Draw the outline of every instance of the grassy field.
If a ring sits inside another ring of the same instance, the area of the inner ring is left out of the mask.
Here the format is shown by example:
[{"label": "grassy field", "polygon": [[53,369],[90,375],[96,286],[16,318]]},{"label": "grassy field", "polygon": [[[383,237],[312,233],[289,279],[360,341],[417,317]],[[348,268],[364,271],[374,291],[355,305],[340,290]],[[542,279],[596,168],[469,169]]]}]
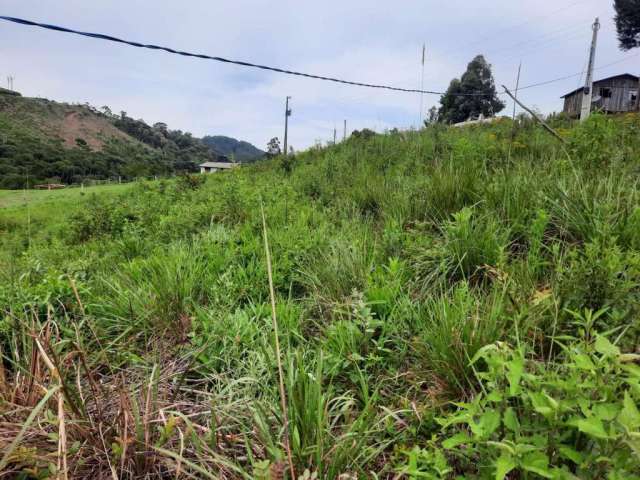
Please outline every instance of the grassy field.
[{"label": "grassy field", "polygon": [[341,144],[216,175],[184,177],[78,197],[71,191],[41,198],[40,234],[34,235],[19,201],[4,193],[0,200],[11,207],[0,210],[0,351],[0,470],[18,478],[136,478],[305,479],[640,479],[640,190],[640,116],[612,118],[595,115],[580,127],[559,119],[550,119],[567,144],[560,143],[526,119],[458,129],[435,126],[419,131],[355,137]]},{"label": "grassy field", "polygon": [[30,206],[39,208],[42,203],[56,206],[67,203],[72,204],[82,201],[87,195],[98,194],[113,194],[122,193],[132,186],[129,184],[116,184],[112,185],[93,186],[82,188],[76,187],[57,190],[0,190],[0,208],[4,208],[23,207]]}]

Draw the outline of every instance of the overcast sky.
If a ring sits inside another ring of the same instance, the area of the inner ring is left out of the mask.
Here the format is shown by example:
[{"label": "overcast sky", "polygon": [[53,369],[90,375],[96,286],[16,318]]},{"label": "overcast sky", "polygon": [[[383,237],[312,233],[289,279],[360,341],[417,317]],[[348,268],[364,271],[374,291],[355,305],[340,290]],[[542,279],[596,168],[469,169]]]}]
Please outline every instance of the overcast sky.
[{"label": "overcast sky", "polygon": [[[177,2],[166,0],[1,0],[0,15],[13,16],[180,49],[363,82],[380,83],[409,88],[419,88],[422,42],[428,43],[425,89],[444,91],[452,77],[462,75],[469,60],[481,52],[493,66],[497,84],[514,85],[518,62],[523,61],[521,86],[582,72],[586,63],[593,19],[600,15],[602,27],[596,66],[628,59],[596,72],[597,78],[625,72],[640,74],[640,54],[618,52],[613,21],[613,0],[396,0],[390,3],[367,0],[194,0]],[[165,121],[170,128],[191,131],[197,136],[221,134],[243,139],[263,148],[271,137],[283,137],[284,97],[291,94],[293,113],[290,129],[290,144],[300,149],[331,138],[335,126],[341,134],[343,119],[348,119],[349,130],[366,127],[381,131],[387,128],[418,126],[420,98],[417,94],[396,93],[333,84],[114,44],[92,39],[0,22],[0,85],[8,74],[15,76],[15,88],[28,96],[41,96],[60,101],[109,105],[115,113],[123,110],[150,123]],[[547,113],[563,108],[559,97],[580,84],[578,77],[521,92],[521,99]],[[440,99],[436,96],[425,96],[425,110]]]}]

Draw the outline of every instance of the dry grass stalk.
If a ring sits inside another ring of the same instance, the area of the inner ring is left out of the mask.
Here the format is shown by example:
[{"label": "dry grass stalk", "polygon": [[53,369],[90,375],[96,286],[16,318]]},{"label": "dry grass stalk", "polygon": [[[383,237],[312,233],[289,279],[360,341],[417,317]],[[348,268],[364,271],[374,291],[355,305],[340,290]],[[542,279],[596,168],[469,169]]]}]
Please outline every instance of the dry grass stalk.
[{"label": "dry grass stalk", "polygon": [[273,282],[271,255],[268,239],[266,220],[263,203],[261,201],[261,212],[263,228],[264,245],[266,256],[271,305],[275,347],[278,368],[279,386],[281,405],[284,421],[284,444],[287,455],[291,477],[292,479],[296,478],[289,438],[289,420],[286,396],[284,384],[284,379],[279,338],[274,287]]},{"label": "dry grass stalk", "polygon": [[[244,478],[242,471],[228,460],[246,455],[245,437],[239,433],[219,434],[212,418],[216,417],[228,432],[229,419],[239,414],[235,403],[227,413],[212,412],[211,405],[226,403],[212,400],[212,396],[196,385],[188,384],[175,393],[175,379],[183,375],[191,362],[167,358],[158,363],[151,374],[143,367],[129,368],[115,375],[95,373],[104,394],[99,406],[93,401],[82,402],[82,413],[75,414],[62,387],[64,380],[45,340],[50,331],[44,329],[33,337],[37,361],[46,366],[41,372],[31,397],[37,400],[37,406],[9,404],[7,396],[2,395],[3,411],[0,415],[0,449],[4,471],[18,474],[24,468],[32,468],[39,472],[48,467],[53,459],[58,479],[93,478],[100,480],[112,480],[120,478],[175,478],[182,476],[202,478],[205,470],[210,478],[231,479]],[[82,375],[81,355],[67,355],[65,362],[74,362],[73,374],[79,401],[87,396],[82,392],[92,387],[87,375]],[[28,388],[29,380],[20,375],[18,388]],[[173,432],[164,441],[162,449],[156,448],[165,431]],[[8,376],[11,396],[16,388],[12,383],[18,375]],[[19,390],[15,396],[24,401],[25,394]],[[136,405],[143,405],[138,418],[135,413]],[[208,446],[208,441],[216,445],[217,453]],[[253,455],[262,455],[258,445]],[[57,436],[57,441],[52,444],[51,435]],[[170,421],[176,428],[166,429]],[[142,432],[141,437],[136,440],[136,431]],[[53,419],[47,411],[57,412]]]}]

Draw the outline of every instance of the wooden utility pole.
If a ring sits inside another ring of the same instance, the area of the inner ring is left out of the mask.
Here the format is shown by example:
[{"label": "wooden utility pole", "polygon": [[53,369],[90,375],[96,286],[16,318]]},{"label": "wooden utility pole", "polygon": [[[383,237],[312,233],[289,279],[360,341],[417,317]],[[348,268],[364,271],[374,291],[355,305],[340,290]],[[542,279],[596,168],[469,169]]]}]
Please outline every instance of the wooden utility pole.
[{"label": "wooden utility pole", "polygon": [[510,140],[508,156],[509,160],[511,159],[512,147],[515,139],[516,133],[516,117],[517,99],[519,87],[521,73],[522,61],[520,61],[517,74],[516,85],[514,96],[514,100],[512,120],[512,128]]},{"label": "wooden utility pole", "polygon": [[[518,93],[521,74],[522,61],[520,61],[519,68],[518,68],[516,84],[514,95],[517,100]],[[516,111],[517,103],[514,99],[513,114],[513,119],[515,122],[516,115]]]},{"label": "wooden utility pole", "polygon": [[333,145],[336,145],[337,139],[337,130],[334,126],[333,135]]},{"label": "wooden utility pole", "polygon": [[593,94],[593,75],[597,45],[598,33],[600,26],[599,18],[596,18],[592,27],[593,33],[589,59],[586,81],[583,93],[580,121],[583,122],[589,118],[591,111],[591,106]]},{"label": "wooden utility pole", "polygon": [[344,122],[343,139],[343,141],[346,141],[347,133],[347,121],[345,118]]},{"label": "wooden utility pole", "polygon": [[424,106],[424,75],[425,71],[426,51],[426,44],[423,44],[422,54],[421,73],[421,82],[420,91],[421,89],[420,98],[420,123],[418,127],[419,129],[423,128],[424,124],[424,114],[423,110]]},{"label": "wooden utility pole", "polygon": [[287,156],[288,154],[288,118],[291,116],[292,112],[290,108],[289,107],[289,100],[292,98],[289,96],[286,97],[285,120],[284,145],[284,155]]}]

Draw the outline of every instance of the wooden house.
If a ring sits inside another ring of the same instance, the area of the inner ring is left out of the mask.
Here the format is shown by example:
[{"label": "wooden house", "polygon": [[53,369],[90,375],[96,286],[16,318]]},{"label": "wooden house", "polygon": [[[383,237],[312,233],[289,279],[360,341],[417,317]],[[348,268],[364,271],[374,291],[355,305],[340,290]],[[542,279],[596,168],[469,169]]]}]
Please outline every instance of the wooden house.
[{"label": "wooden house", "polygon": [[[639,77],[629,74],[622,74],[595,81],[593,85],[592,111],[602,111],[606,113],[622,113],[636,110],[637,106],[639,90]],[[584,86],[563,96],[564,102],[564,113],[571,117],[579,117],[582,106]]]}]

